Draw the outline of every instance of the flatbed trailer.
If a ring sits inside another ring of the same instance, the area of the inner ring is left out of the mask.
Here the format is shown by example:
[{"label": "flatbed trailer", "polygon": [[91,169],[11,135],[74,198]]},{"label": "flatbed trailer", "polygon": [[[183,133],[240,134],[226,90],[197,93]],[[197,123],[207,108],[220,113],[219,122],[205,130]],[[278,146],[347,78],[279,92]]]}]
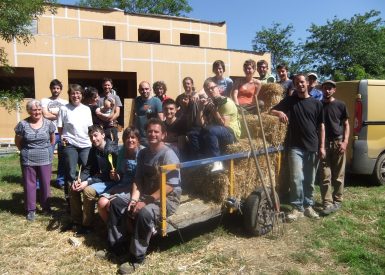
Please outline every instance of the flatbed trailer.
[{"label": "flatbed trailer", "polygon": [[[267,201],[263,189],[256,186],[255,191],[246,198],[235,199],[234,188],[235,183],[234,174],[234,160],[244,158],[249,158],[252,156],[250,151],[248,152],[243,152],[216,157],[191,161],[175,164],[164,165],[160,167],[161,176],[161,180],[160,184],[161,188],[161,215],[159,223],[160,235],[165,236],[169,233],[189,226],[193,224],[200,223],[219,216],[226,212],[232,213],[240,210],[243,215],[247,230],[254,235],[261,235],[265,233],[270,226],[272,210],[266,205]],[[228,197],[221,203],[208,202],[196,197],[191,197],[187,194],[182,194],[181,203],[176,212],[168,218],[166,215],[166,172],[178,169],[182,169],[206,165],[216,161],[225,161],[229,163],[228,168],[229,188]],[[278,154],[279,158],[283,147],[275,148],[271,147],[267,150],[269,154]],[[255,151],[258,157],[266,155],[264,149]],[[281,167],[276,167],[278,171]]]}]

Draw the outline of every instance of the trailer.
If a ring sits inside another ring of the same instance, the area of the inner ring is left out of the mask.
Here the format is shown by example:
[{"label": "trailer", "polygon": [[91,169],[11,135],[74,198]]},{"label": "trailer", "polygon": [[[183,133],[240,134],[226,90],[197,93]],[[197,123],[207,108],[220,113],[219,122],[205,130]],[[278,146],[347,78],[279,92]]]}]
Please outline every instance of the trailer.
[{"label": "trailer", "polygon": [[[236,183],[234,176],[234,159],[251,158],[252,152],[243,152],[216,157],[191,161],[175,164],[164,165],[160,167],[161,178],[160,183],[161,197],[160,201],[161,207],[161,215],[159,223],[159,228],[161,236],[165,236],[171,232],[185,228],[191,225],[206,221],[226,213],[233,213],[238,212],[242,214],[246,231],[251,235],[258,236],[263,235],[272,230],[276,218],[274,209],[269,205],[268,196],[262,187],[255,186],[255,190],[249,194],[246,198],[237,199],[237,195],[234,187]],[[175,213],[167,218],[166,213],[166,173],[171,170],[182,169],[207,165],[216,161],[222,161],[228,164],[227,174],[229,181],[228,197],[220,203],[208,202],[195,197],[193,198],[187,194],[183,194],[180,205]],[[271,147],[266,150],[269,155],[273,155],[278,154],[278,164],[277,171],[279,172],[279,166],[282,147],[275,148]],[[265,149],[254,151],[258,157],[266,154]],[[276,196],[275,190],[269,188],[268,192],[274,192]]]}]

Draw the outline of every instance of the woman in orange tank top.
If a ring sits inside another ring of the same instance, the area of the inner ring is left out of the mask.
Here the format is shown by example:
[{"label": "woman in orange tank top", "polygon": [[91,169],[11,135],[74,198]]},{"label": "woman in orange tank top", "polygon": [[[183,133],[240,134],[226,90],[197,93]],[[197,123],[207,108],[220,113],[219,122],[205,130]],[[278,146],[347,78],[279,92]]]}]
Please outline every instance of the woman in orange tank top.
[{"label": "woman in orange tank top", "polygon": [[236,80],[235,83],[234,88],[231,95],[233,100],[236,104],[241,106],[248,110],[251,109],[255,109],[256,105],[256,100],[255,96],[258,95],[259,91],[261,87],[261,83],[259,80],[252,78],[256,70],[256,62],[251,59],[245,61],[243,65],[243,69],[246,77]]}]

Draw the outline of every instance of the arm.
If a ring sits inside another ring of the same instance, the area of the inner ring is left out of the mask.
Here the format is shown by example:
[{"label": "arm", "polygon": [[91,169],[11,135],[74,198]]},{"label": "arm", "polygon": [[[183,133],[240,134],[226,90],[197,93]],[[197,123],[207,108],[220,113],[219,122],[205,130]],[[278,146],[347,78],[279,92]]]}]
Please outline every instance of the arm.
[{"label": "arm", "polygon": [[320,124],[319,135],[319,146],[320,158],[323,159],[324,159],[326,155],[325,146],[325,127],[324,123],[322,123]]},{"label": "arm", "polygon": [[339,152],[341,153],[345,153],[348,144],[350,132],[350,127],[348,119],[347,118],[344,122],[344,136],[343,140],[340,144]]},{"label": "arm", "polygon": [[111,117],[115,114],[113,113],[109,114],[105,114],[101,112],[100,107],[95,110],[95,113],[98,118],[99,119],[104,122],[106,122],[110,121]]},{"label": "arm", "polygon": [[[159,200],[161,195],[160,190],[161,189],[156,190],[155,192],[148,196],[146,196],[145,200],[143,200],[139,201],[140,195],[139,189],[138,191],[136,187],[135,194],[134,191],[134,185],[135,187],[137,186],[133,184],[132,198],[131,200],[135,205],[133,211],[134,214],[136,214],[144,207],[148,204],[154,203],[155,201]],[[166,195],[172,192],[173,191],[173,187],[168,184],[166,184]]]},{"label": "arm", "polygon": [[117,120],[118,116],[119,118],[120,112],[120,107],[116,106],[114,108],[113,114],[109,119],[109,121],[112,121]]},{"label": "arm", "polygon": [[15,144],[19,151],[21,150],[21,146],[23,138],[23,137],[16,134],[15,137]]},{"label": "arm", "polygon": [[260,90],[262,86],[262,84],[260,80],[255,79],[254,81],[255,87],[255,96],[253,97],[254,101],[259,94]]},{"label": "arm", "polygon": [[158,118],[163,121],[164,120],[164,116],[163,113],[158,113]]},{"label": "arm", "polygon": [[96,182],[100,182],[102,181],[99,177],[95,177],[91,178],[94,174],[95,168],[97,168],[98,164],[95,153],[94,148],[91,148],[87,161],[86,165],[83,167],[81,167],[81,170],[80,177],[75,180],[71,187],[73,191],[81,192],[83,190],[89,185]]},{"label": "arm", "polygon": [[231,97],[236,105],[239,105],[238,98],[238,82],[237,80],[234,84],[233,89],[230,94],[231,94]]},{"label": "arm", "polygon": [[132,186],[131,195],[131,199],[128,205],[128,211],[132,212],[132,214],[135,213],[137,213],[140,209],[144,207],[146,205],[142,205],[141,208],[139,204],[139,208],[140,207],[136,212],[137,205],[140,197],[140,192],[135,182],[133,182]]},{"label": "arm", "polygon": [[287,116],[284,112],[273,109],[271,109],[269,113],[270,114],[279,118],[279,120],[283,123],[288,123],[288,118]]},{"label": "arm", "polygon": [[43,114],[44,118],[45,118],[52,121],[55,120],[57,120],[58,116],[58,113],[56,114],[49,112],[47,107],[43,107]]},{"label": "arm", "polygon": [[55,144],[56,140],[55,133],[54,132],[50,134],[50,144],[53,145]]},{"label": "arm", "polygon": [[220,125],[225,126],[229,126],[230,120],[230,116],[228,115],[221,114],[217,111],[213,112],[213,114],[214,117],[216,122]]}]

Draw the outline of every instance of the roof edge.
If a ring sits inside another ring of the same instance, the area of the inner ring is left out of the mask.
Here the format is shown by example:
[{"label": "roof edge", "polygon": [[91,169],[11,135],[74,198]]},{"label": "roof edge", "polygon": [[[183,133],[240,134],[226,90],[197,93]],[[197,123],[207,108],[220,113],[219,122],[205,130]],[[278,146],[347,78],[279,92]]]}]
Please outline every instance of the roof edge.
[{"label": "roof edge", "polygon": [[112,12],[121,12],[125,14],[126,15],[132,15],[137,16],[150,17],[167,19],[172,19],[191,22],[201,23],[219,26],[222,26],[226,24],[226,21],[215,22],[211,21],[204,20],[191,18],[187,17],[179,16],[164,15],[158,14],[152,14],[138,13],[126,12],[123,10],[116,8],[100,8],[86,7],[68,4],[63,4],[57,3],[59,4],[55,4],[56,6],[67,7],[75,8],[92,10],[96,10]]}]

